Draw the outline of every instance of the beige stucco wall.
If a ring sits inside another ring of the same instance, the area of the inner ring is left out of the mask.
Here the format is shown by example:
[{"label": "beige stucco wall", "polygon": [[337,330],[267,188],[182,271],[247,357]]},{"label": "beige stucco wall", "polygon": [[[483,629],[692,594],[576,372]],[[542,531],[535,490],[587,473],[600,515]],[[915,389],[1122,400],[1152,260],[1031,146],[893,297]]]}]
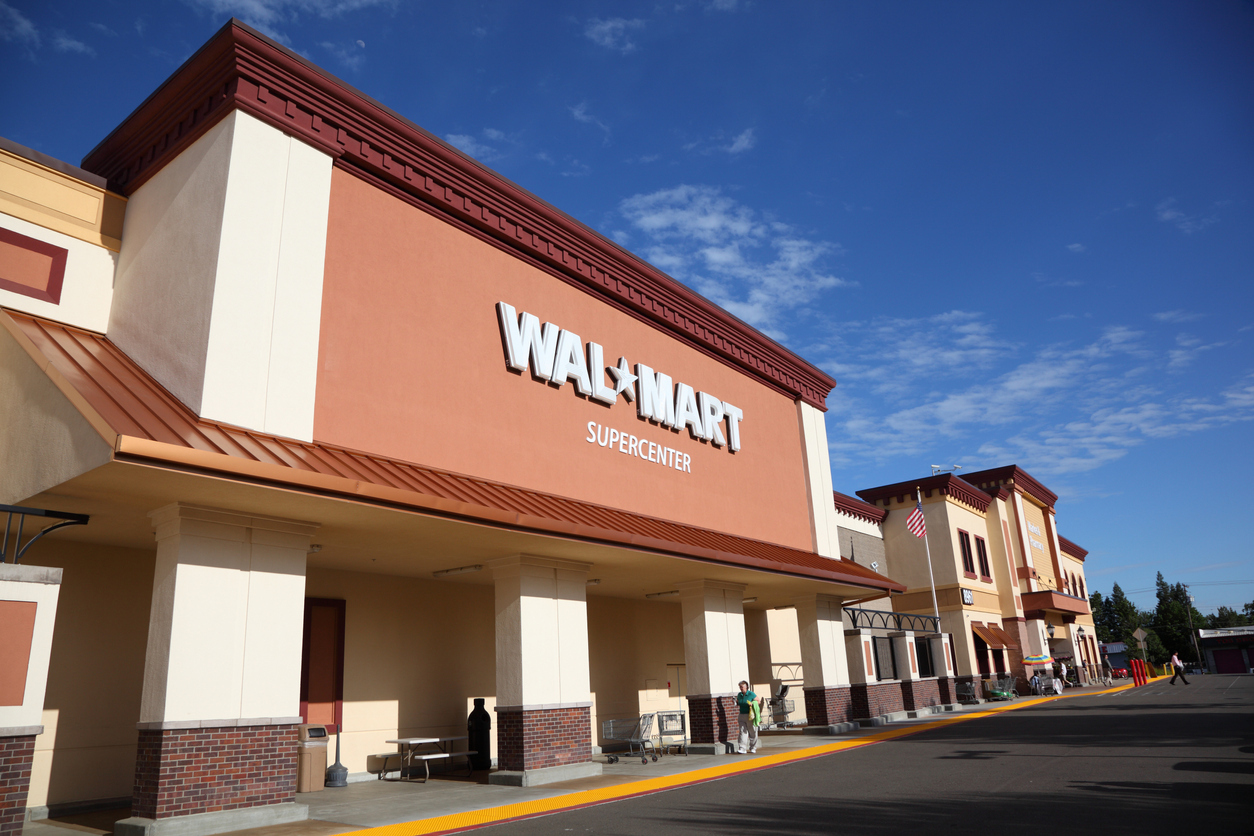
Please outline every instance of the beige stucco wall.
[{"label": "beige stucco wall", "polygon": [[645,712],[673,709],[686,709],[686,677],[681,608],[678,602],[633,600],[602,597],[588,597],[588,620],[591,686],[593,702],[593,742],[601,743],[601,722],[606,719],[625,718]]},{"label": "beige stucco wall", "polygon": [[342,761],[351,773],[365,772],[367,755],[396,749],[384,741],[402,736],[449,736],[466,734],[465,723],[475,697],[485,698],[489,713],[495,705],[495,665],[494,588],[490,586],[310,568],[306,580],[306,596],[346,600]]},{"label": "beige stucco wall", "polygon": [[[0,326],[0,429],[0,504],[19,504],[29,497],[110,461],[112,448],[67,399],[18,342],[21,337]],[[4,314],[0,316],[12,324]]]},{"label": "beige stucco wall", "polygon": [[119,347],[196,413],[208,418],[311,441],[331,170],[330,157],[237,110],[218,123],[140,187],[129,200],[108,334]]},{"label": "beige stucco wall", "polygon": [[24,563],[60,567],[64,569],[43,714],[44,733],[36,738],[28,807],[62,802],[130,797],[133,786],[139,712],[155,550],[147,551],[69,542],[53,534],[32,549]]}]

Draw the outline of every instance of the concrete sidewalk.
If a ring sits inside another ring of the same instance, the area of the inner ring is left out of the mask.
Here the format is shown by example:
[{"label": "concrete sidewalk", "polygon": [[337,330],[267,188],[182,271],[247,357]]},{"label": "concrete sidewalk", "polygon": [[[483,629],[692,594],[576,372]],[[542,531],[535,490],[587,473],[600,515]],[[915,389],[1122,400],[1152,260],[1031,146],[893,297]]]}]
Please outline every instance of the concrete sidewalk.
[{"label": "concrete sidewalk", "polygon": [[[953,707],[954,710],[912,718],[898,714],[886,725],[860,727],[836,736],[806,735],[799,730],[763,731],[758,753],[750,755],[666,755],[646,764],[624,756],[617,764],[604,764],[602,776],[527,788],[487,784],[487,771],[466,778],[452,775],[434,777],[427,783],[370,780],[315,793],[297,794],[296,801],[309,807],[309,820],[236,832],[236,836],[322,836],[359,831],[369,831],[371,836],[406,836],[450,832],[617,800],[722,778],[830,754],[1052,700],[1124,690],[1133,686],[1129,683],[1111,688],[1079,688],[1054,697],[1022,697],[1012,701]],[[97,836],[112,834],[112,823],[129,815],[128,808],[25,823],[25,836],[68,836],[67,829]],[[604,754],[593,759],[605,763]]]}]

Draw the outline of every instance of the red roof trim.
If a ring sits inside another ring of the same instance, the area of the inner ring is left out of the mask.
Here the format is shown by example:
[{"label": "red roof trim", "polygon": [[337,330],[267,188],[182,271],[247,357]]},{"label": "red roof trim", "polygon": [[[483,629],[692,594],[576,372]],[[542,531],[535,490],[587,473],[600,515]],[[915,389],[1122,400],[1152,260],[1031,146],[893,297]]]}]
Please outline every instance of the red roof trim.
[{"label": "red roof trim", "polygon": [[834,492],[834,503],[836,510],[862,520],[875,524],[881,524],[887,515],[887,510],[880,508],[856,498],[845,495],[839,492]]},{"label": "red roof trim", "polygon": [[330,154],[341,167],[355,169],[478,231],[512,251],[544,264],[561,279],[627,310],[674,337],[698,347],[728,365],[821,410],[836,380],[660,271],[369,98],[234,19],[225,26],[83,160],[84,168],[107,177],[113,189],[128,195],[233,109],[240,109]]},{"label": "red roof trim", "polygon": [[1058,539],[1062,552],[1082,562],[1087,558],[1088,551],[1084,549],[1068,539],[1059,535]]},{"label": "red roof trim", "polygon": [[896,499],[903,503],[914,500],[916,488],[922,489],[925,497],[930,497],[932,492],[936,491],[968,506],[982,513],[986,512],[990,503],[989,495],[951,473],[932,475],[922,479],[862,490],[857,492],[858,496],[871,504],[879,501]]},{"label": "red roof trim", "polygon": [[1035,498],[1047,507],[1054,508],[1058,498],[1056,494],[1046,488],[1036,479],[1015,464],[998,468],[964,474],[963,478],[968,482],[992,493],[1000,486],[1010,484]]}]

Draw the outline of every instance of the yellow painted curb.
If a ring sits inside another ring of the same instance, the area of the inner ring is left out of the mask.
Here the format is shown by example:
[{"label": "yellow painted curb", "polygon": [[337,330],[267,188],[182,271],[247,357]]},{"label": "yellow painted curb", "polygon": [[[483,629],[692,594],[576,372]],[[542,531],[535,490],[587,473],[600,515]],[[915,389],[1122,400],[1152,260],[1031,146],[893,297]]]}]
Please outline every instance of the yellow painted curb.
[{"label": "yellow painted curb", "polygon": [[1123,691],[1136,686],[1131,683],[1102,691],[1022,699],[1000,705],[914,725],[886,729],[866,736],[745,760],[734,760],[718,765],[680,774],[648,779],[601,788],[576,792],[554,797],[354,831],[341,836],[432,836],[564,811],[682,787],[809,759],[866,746],[1058,699]]}]

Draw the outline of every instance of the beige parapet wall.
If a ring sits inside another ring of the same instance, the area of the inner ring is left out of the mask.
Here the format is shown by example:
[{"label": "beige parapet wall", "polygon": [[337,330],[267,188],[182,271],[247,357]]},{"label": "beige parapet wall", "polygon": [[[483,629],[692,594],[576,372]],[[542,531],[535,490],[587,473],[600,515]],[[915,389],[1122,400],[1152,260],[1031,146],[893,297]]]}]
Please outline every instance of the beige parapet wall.
[{"label": "beige parapet wall", "polygon": [[[101,186],[26,158],[17,152],[18,147],[6,142],[13,150],[0,146],[0,212],[114,252],[120,250],[126,202],[125,198],[109,192]],[[78,173],[99,180],[85,172]]]}]

